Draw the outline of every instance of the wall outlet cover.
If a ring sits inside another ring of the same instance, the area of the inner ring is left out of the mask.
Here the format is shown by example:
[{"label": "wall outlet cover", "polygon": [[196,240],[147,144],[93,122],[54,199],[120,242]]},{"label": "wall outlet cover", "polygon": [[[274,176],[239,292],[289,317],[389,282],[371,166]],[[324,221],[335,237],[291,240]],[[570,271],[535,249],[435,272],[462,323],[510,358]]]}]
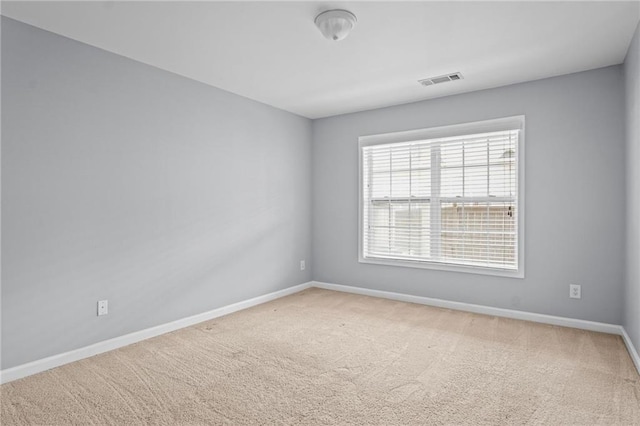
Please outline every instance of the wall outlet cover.
[{"label": "wall outlet cover", "polygon": [[570,284],[570,288],[569,295],[570,298],[580,299],[581,297],[581,286],[579,285],[574,284]]},{"label": "wall outlet cover", "polygon": [[97,307],[98,305],[98,310],[97,315],[100,316],[107,315],[108,313],[108,300],[100,300],[102,301],[98,301]]}]

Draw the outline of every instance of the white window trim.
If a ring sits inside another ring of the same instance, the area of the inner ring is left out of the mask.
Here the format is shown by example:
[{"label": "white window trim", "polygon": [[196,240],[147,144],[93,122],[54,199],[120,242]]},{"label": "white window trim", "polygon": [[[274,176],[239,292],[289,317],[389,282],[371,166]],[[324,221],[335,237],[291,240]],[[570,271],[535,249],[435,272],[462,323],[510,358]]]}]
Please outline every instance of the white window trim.
[{"label": "white window trim", "polygon": [[[502,118],[430,128],[362,136],[358,140],[358,258],[360,263],[438,270],[516,278],[525,278],[525,246],[524,241],[525,225],[525,115]],[[520,129],[516,160],[518,175],[518,191],[517,204],[518,218],[517,237],[518,263],[517,270],[507,270],[477,266],[468,266],[425,261],[398,260],[383,258],[365,258],[363,254],[364,250],[363,219],[364,215],[363,196],[363,147],[382,144],[405,142],[454,136],[463,134],[486,133],[506,129]]]}]

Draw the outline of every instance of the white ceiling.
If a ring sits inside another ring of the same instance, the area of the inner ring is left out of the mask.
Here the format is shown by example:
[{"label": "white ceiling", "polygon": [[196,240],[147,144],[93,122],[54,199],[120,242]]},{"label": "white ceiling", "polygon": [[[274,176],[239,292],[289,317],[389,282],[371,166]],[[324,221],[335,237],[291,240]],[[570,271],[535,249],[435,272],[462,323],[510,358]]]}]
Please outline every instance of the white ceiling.
[{"label": "white ceiling", "polygon": [[[238,94],[310,118],[316,118],[409,102],[543,78],[622,63],[640,16],[640,2],[318,2],[51,2],[3,2],[1,14],[71,38]],[[356,14],[359,23],[346,40],[336,43],[324,39],[313,23],[314,15],[329,8],[345,8]],[[458,71],[463,74],[464,80],[428,87],[421,87],[416,80]]]}]

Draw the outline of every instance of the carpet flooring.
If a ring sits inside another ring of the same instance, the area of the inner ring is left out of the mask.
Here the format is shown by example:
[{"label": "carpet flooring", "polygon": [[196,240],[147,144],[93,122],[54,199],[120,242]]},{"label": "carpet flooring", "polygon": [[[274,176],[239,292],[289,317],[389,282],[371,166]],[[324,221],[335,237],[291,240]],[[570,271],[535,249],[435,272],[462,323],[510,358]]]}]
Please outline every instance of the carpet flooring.
[{"label": "carpet flooring", "polygon": [[517,424],[552,425],[640,425],[640,378],[619,336],[462,312],[312,288],[278,300],[19,380],[1,386],[1,425],[109,425],[252,424],[483,425]]}]

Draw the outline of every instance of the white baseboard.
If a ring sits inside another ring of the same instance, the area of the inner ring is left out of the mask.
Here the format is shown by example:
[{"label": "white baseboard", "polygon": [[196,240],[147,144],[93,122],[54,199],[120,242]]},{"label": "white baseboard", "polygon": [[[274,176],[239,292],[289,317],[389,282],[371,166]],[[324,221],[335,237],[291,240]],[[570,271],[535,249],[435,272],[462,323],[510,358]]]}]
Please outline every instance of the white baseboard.
[{"label": "white baseboard", "polygon": [[621,327],[622,331],[621,335],[627,347],[629,353],[637,369],[640,375],[640,356],[637,350],[633,344],[630,337],[626,331],[623,327]]},{"label": "white baseboard", "polygon": [[325,289],[382,298],[431,306],[501,317],[523,320],[547,324],[612,334],[621,335],[631,357],[640,375],[640,357],[625,329],[620,325],[596,322],[570,318],[513,310],[439,299],[371,289],[322,282],[312,281],[310,286]]},{"label": "white baseboard", "polygon": [[215,309],[210,311],[135,332],[100,342],[70,351],[17,366],[0,371],[0,384],[9,382],[73,362],[135,343],[205,321],[226,315],[296,293],[312,286],[310,281],[302,284]]},{"label": "white baseboard", "polygon": [[529,321],[541,323],[588,330],[612,334],[621,335],[621,325],[616,325],[548,315],[479,305],[445,300],[370,289],[314,281],[310,284],[315,287],[351,293],[395,300],[475,313]]}]

